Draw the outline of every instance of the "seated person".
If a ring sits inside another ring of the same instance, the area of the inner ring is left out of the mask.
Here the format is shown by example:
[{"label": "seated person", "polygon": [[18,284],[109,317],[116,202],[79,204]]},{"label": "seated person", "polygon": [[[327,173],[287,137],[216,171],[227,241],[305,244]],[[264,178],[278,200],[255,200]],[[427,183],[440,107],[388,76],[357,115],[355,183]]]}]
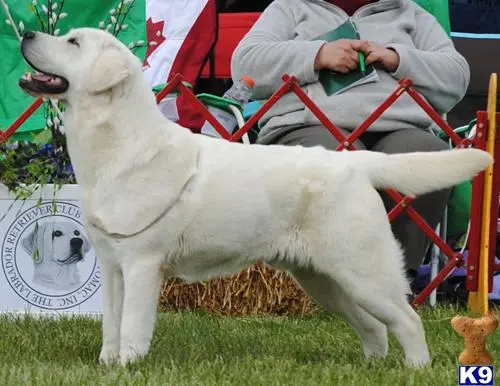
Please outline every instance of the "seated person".
[{"label": "seated person", "polygon": [[[246,73],[255,80],[254,99],[266,99],[283,84],[281,78],[284,73],[297,76],[302,88],[336,126],[346,131],[352,131],[378,107],[397,87],[399,78],[408,77],[414,82],[414,86],[439,113],[447,113],[464,97],[470,78],[469,66],[466,61],[455,49],[451,40],[433,16],[409,0],[382,0],[378,1],[360,0],[275,0],[263,13],[260,18],[235,50],[232,60],[232,79],[239,79]],[[408,94],[403,94],[395,104],[379,118],[355,144],[356,148],[389,153],[400,153],[416,151],[434,151],[447,149],[448,145],[428,131],[432,121]],[[259,122],[261,130],[257,141],[262,144],[300,145],[308,147],[319,145],[334,150],[339,143],[293,93],[287,93]],[[358,67],[358,51],[364,53],[367,65],[375,64],[380,81],[357,86],[338,95],[327,96],[318,78],[318,70],[325,69],[345,73]],[[424,234],[405,214],[400,214],[393,223],[393,231],[405,250],[407,273],[413,278],[423,260],[428,242]],[[444,190],[419,197],[412,205],[434,229],[438,225],[443,213],[451,190]],[[356,25],[362,40],[341,40],[330,42],[312,40],[346,22],[349,17]],[[381,191],[387,210],[393,209],[395,202]]]}]

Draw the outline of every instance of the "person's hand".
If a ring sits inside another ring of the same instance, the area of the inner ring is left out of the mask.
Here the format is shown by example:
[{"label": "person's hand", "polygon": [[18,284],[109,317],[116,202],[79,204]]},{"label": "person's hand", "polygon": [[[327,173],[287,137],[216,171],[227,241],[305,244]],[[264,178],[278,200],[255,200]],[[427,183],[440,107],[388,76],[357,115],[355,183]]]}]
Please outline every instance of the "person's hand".
[{"label": "person's hand", "polygon": [[369,42],[361,48],[361,49],[365,56],[365,64],[368,65],[378,63],[388,72],[395,72],[399,66],[400,59],[398,53],[394,50],[384,47],[372,42]]},{"label": "person's hand", "polygon": [[342,73],[347,73],[355,69],[358,65],[359,60],[358,57],[358,51],[363,51],[363,48],[368,45],[368,42],[361,40],[342,39],[333,42],[325,43],[321,48],[316,57],[315,64],[315,69],[318,70],[327,69]]}]

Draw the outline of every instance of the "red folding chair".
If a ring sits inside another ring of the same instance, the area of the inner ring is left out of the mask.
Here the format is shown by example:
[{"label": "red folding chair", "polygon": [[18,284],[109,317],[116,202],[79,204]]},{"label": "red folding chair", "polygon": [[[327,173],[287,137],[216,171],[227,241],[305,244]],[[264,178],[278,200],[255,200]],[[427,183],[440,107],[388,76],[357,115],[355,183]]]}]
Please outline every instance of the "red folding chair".
[{"label": "red folding chair", "polygon": [[[219,23],[218,36],[214,53],[215,58],[214,77],[221,79],[231,79],[231,69],[230,67],[232,55],[238,44],[250,29],[259,17],[261,13],[219,13]],[[203,70],[201,76],[207,79],[210,75],[210,67],[207,63]]]}]

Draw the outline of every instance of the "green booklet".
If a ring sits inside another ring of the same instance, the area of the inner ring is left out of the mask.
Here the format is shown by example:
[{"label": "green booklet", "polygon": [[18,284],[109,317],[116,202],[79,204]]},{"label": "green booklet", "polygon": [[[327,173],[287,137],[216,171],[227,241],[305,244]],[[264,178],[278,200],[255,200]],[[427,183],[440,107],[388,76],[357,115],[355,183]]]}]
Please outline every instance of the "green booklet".
[{"label": "green booklet", "polygon": [[[364,84],[378,81],[378,75],[373,65],[366,66],[364,75],[359,67],[352,71],[345,74],[339,73],[329,70],[321,70],[319,74],[319,81],[323,86],[327,95],[339,94],[351,88]],[[350,19],[335,29],[325,33],[312,40],[324,40],[330,42],[342,39],[360,39],[360,36],[354,24]]]}]

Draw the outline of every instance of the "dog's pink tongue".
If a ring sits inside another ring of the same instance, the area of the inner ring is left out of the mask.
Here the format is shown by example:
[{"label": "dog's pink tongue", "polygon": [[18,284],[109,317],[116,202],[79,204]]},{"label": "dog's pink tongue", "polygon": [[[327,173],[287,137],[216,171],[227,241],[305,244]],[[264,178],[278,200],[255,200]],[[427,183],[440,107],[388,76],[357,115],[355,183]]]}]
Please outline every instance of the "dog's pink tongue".
[{"label": "dog's pink tongue", "polygon": [[32,79],[42,82],[47,82],[54,78],[53,76],[44,74],[33,74],[32,77]]}]

